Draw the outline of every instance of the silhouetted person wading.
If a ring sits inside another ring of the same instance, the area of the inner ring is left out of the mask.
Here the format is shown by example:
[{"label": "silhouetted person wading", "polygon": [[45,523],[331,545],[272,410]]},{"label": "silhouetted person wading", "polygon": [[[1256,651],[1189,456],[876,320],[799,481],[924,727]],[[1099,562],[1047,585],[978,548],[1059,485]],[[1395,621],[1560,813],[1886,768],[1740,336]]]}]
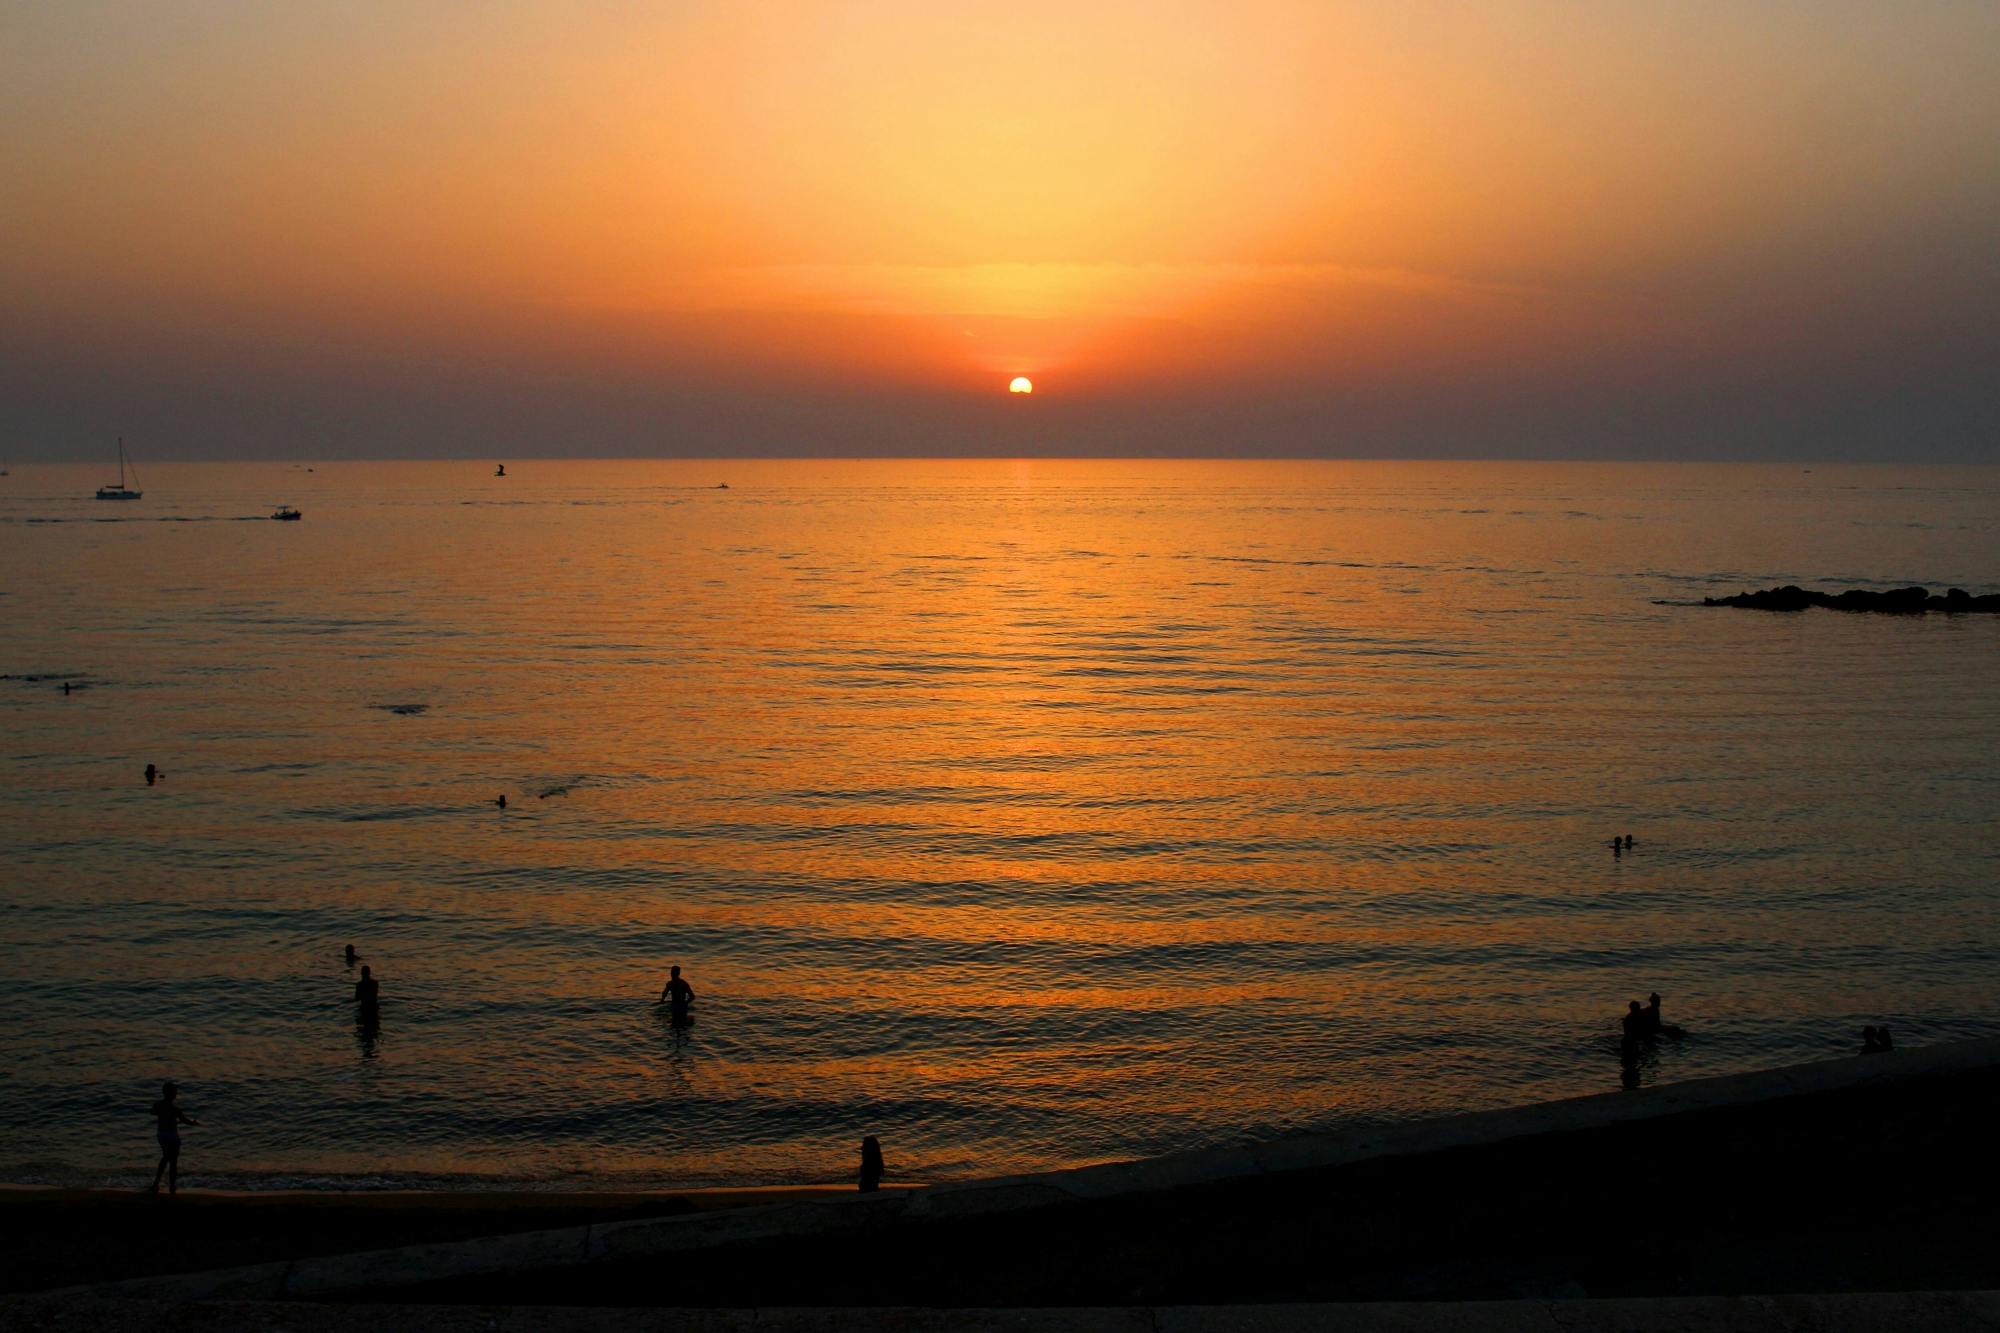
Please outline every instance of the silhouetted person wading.
[{"label": "silhouetted person wading", "polygon": [[681,968],[676,964],[670,968],[670,977],[663,988],[659,1002],[669,1004],[671,1017],[676,1023],[685,1020],[696,995],[690,984],[681,977]]},{"label": "silhouetted person wading", "polygon": [[1685,1035],[1684,1029],[1677,1025],[1664,1023],[1661,1014],[1661,998],[1658,992],[1650,993],[1647,1005],[1641,1010],[1642,1035],[1649,1037],[1665,1036],[1677,1040]]}]

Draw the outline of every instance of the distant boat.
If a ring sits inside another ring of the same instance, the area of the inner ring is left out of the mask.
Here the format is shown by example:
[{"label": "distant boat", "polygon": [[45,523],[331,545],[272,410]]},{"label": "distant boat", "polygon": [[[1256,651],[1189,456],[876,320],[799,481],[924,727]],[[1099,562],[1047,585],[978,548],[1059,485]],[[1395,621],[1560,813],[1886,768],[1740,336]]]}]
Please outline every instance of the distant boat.
[{"label": "distant boat", "polygon": [[270,517],[277,521],[296,521],[302,519],[302,513],[294,507],[287,505],[281,505]]},{"label": "distant boat", "polygon": [[[97,489],[96,498],[100,500],[135,500],[141,498],[143,492],[126,486],[127,463],[122,437],[118,438],[119,480],[116,486],[103,486]],[[137,482],[136,469],[133,469],[133,481]]]}]

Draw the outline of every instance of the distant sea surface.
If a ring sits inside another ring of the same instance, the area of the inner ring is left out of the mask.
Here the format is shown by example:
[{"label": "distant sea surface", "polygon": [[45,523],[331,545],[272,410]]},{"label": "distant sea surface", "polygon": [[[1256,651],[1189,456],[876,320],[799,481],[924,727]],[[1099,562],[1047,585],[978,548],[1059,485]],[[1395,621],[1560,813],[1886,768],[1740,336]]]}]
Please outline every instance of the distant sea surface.
[{"label": "distant sea surface", "polygon": [[[1648,1058],[1648,1082],[1841,1055],[1876,1021],[1908,1046],[2000,1031],[2000,619],[1704,609],[1700,597],[1778,584],[2000,590],[2000,468],[1195,462],[572,462],[446,463],[146,466],[139,502],[91,500],[111,469],[14,465],[0,504],[0,1180],[132,1184],[150,1176],[156,1082],[181,1082],[191,1185],[680,1185],[849,1179],[863,1134],[880,1135],[892,1175],[925,1180],[1057,1166],[1618,1088],[1617,1014],[1653,989],[1690,1035]],[[348,942],[382,982],[379,1029],[356,1023]],[[700,995],[685,1032],[652,1003],[677,962]]]}]

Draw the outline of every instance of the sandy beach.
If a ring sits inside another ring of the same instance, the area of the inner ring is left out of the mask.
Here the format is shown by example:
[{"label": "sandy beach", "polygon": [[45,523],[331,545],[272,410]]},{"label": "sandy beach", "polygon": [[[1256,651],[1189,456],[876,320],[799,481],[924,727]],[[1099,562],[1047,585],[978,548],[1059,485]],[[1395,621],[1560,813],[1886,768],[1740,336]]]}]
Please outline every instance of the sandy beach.
[{"label": "sandy beach", "polygon": [[422,1191],[185,1191],[169,1199],[129,1190],[0,1188],[0,1229],[14,1240],[0,1251],[0,1292],[21,1292],[93,1282],[500,1234],[643,1218],[664,1217],[853,1193],[852,1186],[776,1186],[762,1188],[666,1192]]}]

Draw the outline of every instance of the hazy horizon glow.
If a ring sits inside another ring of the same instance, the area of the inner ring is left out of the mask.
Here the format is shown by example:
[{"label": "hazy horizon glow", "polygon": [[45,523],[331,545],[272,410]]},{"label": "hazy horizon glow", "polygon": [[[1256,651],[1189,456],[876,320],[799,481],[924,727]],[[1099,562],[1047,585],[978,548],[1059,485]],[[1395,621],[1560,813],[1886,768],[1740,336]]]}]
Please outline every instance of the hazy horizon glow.
[{"label": "hazy horizon glow", "polygon": [[[1951,4],[1439,4],[997,5],[569,6],[513,0],[479,7],[99,3],[0,6],[0,292],[0,446],[16,458],[96,456],[120,432],[162,457],[492,454],[1102,453],[1778,458],[2000,458],[2000,257],[2000,8]],[[1032,403],[1006,392],[1014,375],[1033,378]]]}]

